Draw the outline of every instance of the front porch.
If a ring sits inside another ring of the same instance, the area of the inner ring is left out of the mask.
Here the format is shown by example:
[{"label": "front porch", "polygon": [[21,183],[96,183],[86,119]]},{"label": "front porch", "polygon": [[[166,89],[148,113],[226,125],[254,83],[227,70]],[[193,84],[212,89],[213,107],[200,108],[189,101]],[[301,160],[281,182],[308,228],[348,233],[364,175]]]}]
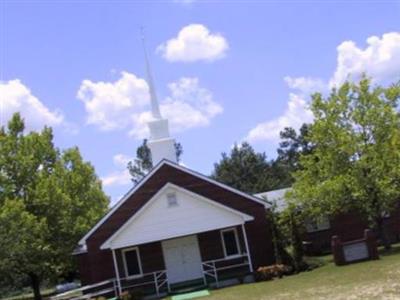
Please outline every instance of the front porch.
[{"label": "front porch", "polygon": [[117,249],[112,249],[114,264],[116,289],[119,294],[125,291],[146,295],[153,295],[160,296],[185,291],[200,289],[206,287],[217,288],[221,286],[243,282],[247,276],[252,274],[253,270],[245,228],[244,224],[235,226],[171,239]]}]

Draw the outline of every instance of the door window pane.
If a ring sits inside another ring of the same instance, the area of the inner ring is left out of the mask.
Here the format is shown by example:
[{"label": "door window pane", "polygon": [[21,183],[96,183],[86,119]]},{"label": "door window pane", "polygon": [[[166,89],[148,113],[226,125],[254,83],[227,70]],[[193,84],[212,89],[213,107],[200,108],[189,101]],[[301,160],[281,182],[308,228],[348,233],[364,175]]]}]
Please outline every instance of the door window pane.
[{"label": "door window pane", "polygon": [[223,231],[223,239],[225,248],[225,252],[226,256],[230,256],[239,254],[238,243],[236,232],[236,231],[232,229],[232,230]]},{"label": "door window pane", "polygon": [[124,252],[125,260],[126,275],[129,276],[140,275],[141,273],[141,271],[139,257],[137,249],[133,249]]}]

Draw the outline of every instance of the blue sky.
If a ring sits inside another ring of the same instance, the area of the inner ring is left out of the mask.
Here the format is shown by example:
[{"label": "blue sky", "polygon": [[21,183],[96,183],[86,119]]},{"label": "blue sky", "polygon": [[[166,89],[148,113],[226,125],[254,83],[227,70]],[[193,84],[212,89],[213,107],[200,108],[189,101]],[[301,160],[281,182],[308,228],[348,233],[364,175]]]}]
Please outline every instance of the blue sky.
[{"label": "blue sky", "polygon": [[363,71],[372,75],[378,84],[400,79],[400,2],[322,1],[133,1],[1,1],[0,40],[0,89],[1,121],[3,126],[13,111],[20,110],[32,130],[48,124],[54,128],[56,145],[65,148],[78,145],[85,159],[93,163],[99,176],[104,179],[104,189],[114,200],[126,192],[131,185],[124,166],[147,133],[145,123],[148,117],[149,104],[145,76],[145,68],[139,28],[145,26],[148,49],[162,112],[170,120],[173,136],[184,146],[183,163],[189,167],[208,175],[223,151],[229,151],[233,143],[248,139],[258,151],[265,151],[271,159],[275,154],[279,130],[288,125],[296,127],[312,118],[307,108],[308,95],[315,90],[325,91],[347,78],[357,78]]}]

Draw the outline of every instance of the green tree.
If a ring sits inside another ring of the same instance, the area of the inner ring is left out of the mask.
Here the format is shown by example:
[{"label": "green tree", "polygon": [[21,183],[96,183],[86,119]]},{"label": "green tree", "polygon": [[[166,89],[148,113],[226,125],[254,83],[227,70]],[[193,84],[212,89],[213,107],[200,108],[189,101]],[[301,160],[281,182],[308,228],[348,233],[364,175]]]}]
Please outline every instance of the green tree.
[{"label": "green tree", "polygon": [[[43,267],[51,269],[50,261],[46,262],[47,257],[52,253],[46,244],[47,227],[44,220],[36,217],[27,211],[23,201],[19,200],[6,200],[1,207],[0,212],[0,274],[11,283],[23,277],[28,276],[33,283],[39,280],[37,274],[43,274]],[[39,284],[32,284],[35,296],[40,295]],[[38,261],[45,262],[45,266],[39,266]]]},{"label": "green tree", "polygon": [[15,114],[8,124],[8,129],[0,128],[0,217],[1,227],[9,229],[0,230],[0,240],[5,242],[0,244],[0,273],[12,276],[15,272],[29,276],[36,300],[41,299],[40,290],[40,283],[44,280],[53,280],[74,270],[71,254],[79,239],[107,210],[109,200],[102,191],[101,184],[94,171],[93,166],[83,160],[77,148],[68,149],[62,152],[54,147],[52,130],[46,127],[40,132],[24,133],[24,123],[19,114]]},{"label": "green tree", "polygon": [[400,117],[398,111],[400,95],[400,85],[396,84],[386,88],[378,86],[372,88],[369,79],[364,78],[357,84],[346,82],[338,89],[334,89],[327,98],[318,93],[314,94],[312,98],[312,109],[315,120],[310,129],[308,137],[314,146],[313,151],[307,155],[303,155],[300,160],[302,168],[295,173],[296,181],[290,196],[295,201],[312,216],[317,218],[327,214],[336,214],[341,212],[355,209],[363,213],[369,221],[371,227],[376,229],[382,242],[388,248],[390,244],[387,238],[384,222],[384,215],[391,212],[398,203],[400,196]]},{"label": "green tree", "polygon": [[[147,144],[147,139],[144,139],[141,145],[137,148],[136,153],[136,158],[132,161],[128,162],[127,169],[128,167],[129,172],[132,177],[132,181],[136,184],[153,168],[153,164],[151,156],[151,151]],[[175,142],[174,144],[176,155],[177,161],[179,162],[183,153],[183,147],[179,142]]]},{"label": "green tree", "polygon": [[291,242],[290,237],[287,233],[287,223],[283,213],[278,211],[275,203],[273,203],[271,207],[267,212],[267,218],[270,224],[271,234],[274,251],[275,263],[278,264],[294,265],[294,261],[286,249],[291,246]]},{"label": "green tree", "polygon": [[214,164],[214,168],[211,177],[216,180],[224,183],[239,190],[250,193],[264,192],[265,191],[282,187],[282,184],[279,172],[277,166],[267,160],[265,153],[258,153],[246,142],[244,142],[240,145],[234,145],[229,155],[225,153],[222,153],[222,158],[219,162]]},{"label": "green tree", "polygon": [[302,214],[294,205],[290,205],[282,212],[280,220],[280,225],[285,228],[286,233],[288,238],[290,251],[292,256],[294,269],[297,272],[303,271],[305,267],[303,245],[302,235],[304,228],[304,219]]},{"label": "green tree", "polygon": [[288,181],[293,182],[294,180],[292,173],[300,168],[300,156],[310,154],[313,148],[312,144],[307,137],[309,132],[310,126],[309,124],[303,124],[300,129],[298,134],[294,128],[288,127],[284,128],[284,130],[280,132],[280,137],[281,141],[277,150],[278,156],[276,161],[284,170],[288,177]]}]

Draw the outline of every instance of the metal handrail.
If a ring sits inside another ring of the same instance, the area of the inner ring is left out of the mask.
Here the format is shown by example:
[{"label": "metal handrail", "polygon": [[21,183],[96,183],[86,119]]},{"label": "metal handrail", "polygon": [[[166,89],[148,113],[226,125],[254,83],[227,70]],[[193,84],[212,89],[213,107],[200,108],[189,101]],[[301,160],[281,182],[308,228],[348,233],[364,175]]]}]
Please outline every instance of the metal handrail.
[{"label": "metal handrail", "polygon": [[[64,299],[71,299],[72,298],[69,298],[64,298],[76,293],[81,292],[108,284],[112,283],[113,287],[111,288],[107,288],[103,290],[98,291],[94,293],[88,294],[86,295],[93,296],[98,296],[106,294],[110,292],[114,291],[115,295],[117,294],[115,287],[115,279],[110,279],[108,280],[102,281],[91,285],[87,285],[79,288],[67,291],[60,294],[55,295],[50,298],[51,300]],[[79,296],[73,298],[72,299],[84,299],[88,297],[84,296]]]},{"label": "metal handrail", "polygon": [[247,253],[243,253],[243,254],[235,256],[230,257],[226,257],[218,259],[205,261],[204,260],[203,264],[207,263],[218,262],[232,260],[244,257],[247,257]]},{"label": "metal handrail", "polygon": [[[136,280],[141,279],[147,276],[152,276],[153,280],[150,280],[134,284],[129,285],[121,286],[121,291],[129,289],[129,288],[142,286],[149,285],[151,284],[155,286],[156,292],[159,297],[159,292],[161,287],[165,285],[167,285],[169,291],[169,287],[167,274],[166,270],[158,270],[160,271],[156,271],[142,274],[140,277],[134,278],[126,277],[122,278],[121,277],[119,281],[125,281]],[[160,282],[162,283],[159,283],[160,277],[164,276],[162,275],[165,275],[165,279]]]},{"label": "metal handrail", "polygon": [[[220,267],[216,267],[216,263],[224,261],[228,261],[240,258],[247,257],[247,254],[242,254],[244,255],[239,255],[234,257],[217,259],[213,260],[209,260],[204,262],[202,262],[202,268],[204,276],[204,283],[207,284],[206,276],[214,277],[217,288],[219,287],[218,272],[219,271],[235,268],[243,266],[250,266],[249,260],[242,263]],[[207,271],[206,268],[210,268]]]},{"label": "metal handrail", "polygon": [[[117,282],[118,281],[114,278],[107,280],[103,281],[90,285],[88,285],[59,294],[51,297],[51,300],[76,299],[74,300],[87,299],[103,295],[113,292],[116,297],[118,295]],[[136,278],[132,278],[128,277],[120,278],[120,282],[123,281],[128,281],[137,279],[141,279],[147,276],[152,276],[154,280],[149,280],[135,284],[126,285],[121,287],[121,291],[129,289],[129,288],[147,285],[154,284],[156,291],[158,297],[160,293],[160,288],[166,285],[168,290],[170,290],[167,274],[166,270],[160,270],[158,271],[146,273],[141,276]],[[81,292],[100,287],[107,284],[112,284],[112,287],[107,288],[84,295],[80,295],[72,298],[71,295]],[[166,278],[162,278],[163,275]]]},{"label": "metal handrail", "polygon": [[[167,275],[166,270],[162,270],[164,271],[158,271],[159,274],[157,276],[157,272],[154,272],[154,279],[156,290],[157,296],[159,296],[159,291],[162,286],[166,284],[167,284],[168,291],[169,289],[168,279]],[[162,276],[165,275],[165,279],[159,284],[158,279]]]}]

